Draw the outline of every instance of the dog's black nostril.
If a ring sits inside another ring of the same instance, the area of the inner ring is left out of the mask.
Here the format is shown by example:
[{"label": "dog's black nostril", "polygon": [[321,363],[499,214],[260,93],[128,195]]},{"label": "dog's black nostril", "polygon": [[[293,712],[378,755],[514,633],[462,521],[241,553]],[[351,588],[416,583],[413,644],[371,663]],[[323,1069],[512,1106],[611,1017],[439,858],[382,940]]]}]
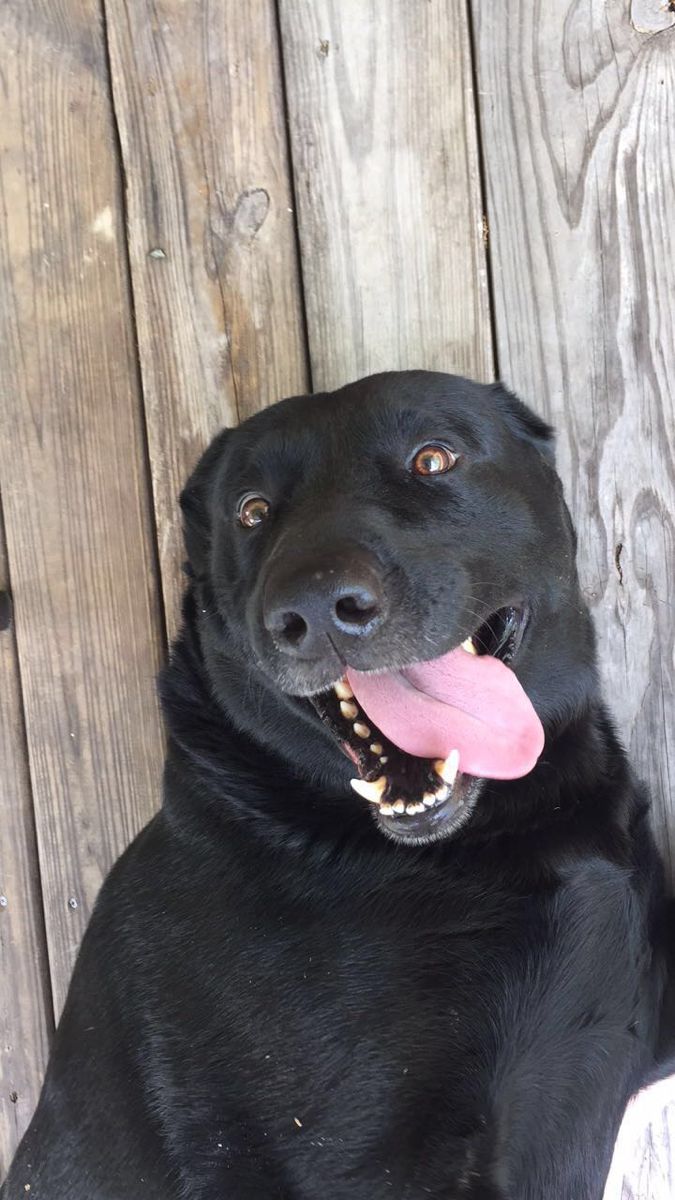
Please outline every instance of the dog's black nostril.
[{"label": "dog's black nostril", "polygon": [[280,635],[289,645],[296,646],[302,641],[306,634],[308,629],[307,623],[301,615],[295,612],[284,612],[281,617],[281,624]]},{"label": "dog's black nostril", "polygon": [[335,610],[338,620],[344,625],[366,625],[378,614],[378,607],[373,596],[366,593],[359,594],[351,594],[339,597],[335,605]]},{"label": "dog's black nostril", "polygon": [[301,559],[291,566],[278,563],[264,583],[262,611],[263,623],[277,649],[290,657],[310,661],[337,654],[345,655],[357,640],[371,638],[387,616],[387,605],[380,564],[360,549],[350,548],[343,553],[333,552]]}]

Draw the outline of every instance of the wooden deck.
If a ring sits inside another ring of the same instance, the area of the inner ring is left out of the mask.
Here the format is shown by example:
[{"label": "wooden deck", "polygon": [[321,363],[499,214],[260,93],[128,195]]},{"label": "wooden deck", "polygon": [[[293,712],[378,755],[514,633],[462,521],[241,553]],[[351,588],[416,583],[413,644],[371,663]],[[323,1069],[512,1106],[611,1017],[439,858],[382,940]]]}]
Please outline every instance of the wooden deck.
[{"label": "wooden deck", "polygon": [[[163,742],[152,680],[176,625],[181,551],[176,494],[213,431],[291,392],[331,387],[377,369],[423,366],[504,379],[559,428],[559,463],[579,531],[582,581],[596,618],[607,693],[635,763],[652,788],[654,825],[672,877],[675,873],[675,800],[670,778],[675,757],[675,390],[675,241],[675,5],[659,0],[508,0],[501,4],[468,0],[223,0],[6,0],[0,8],[0,142],[2,393],[0,568],[0,743],[3,763],[0,819],[0,1176],[35,1103],[50,1036],[93,899],[110,864],[158,805]],[[674,1170],[661,1141],[661,1166],[632,1170],[624,1198],[671,1195]]]}]

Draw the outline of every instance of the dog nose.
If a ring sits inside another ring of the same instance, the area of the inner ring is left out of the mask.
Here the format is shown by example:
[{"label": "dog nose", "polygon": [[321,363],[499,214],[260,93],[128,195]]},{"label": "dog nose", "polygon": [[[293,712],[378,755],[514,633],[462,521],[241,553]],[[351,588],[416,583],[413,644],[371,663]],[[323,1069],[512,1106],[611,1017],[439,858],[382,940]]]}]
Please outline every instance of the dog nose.
[{"label": "dog nose", "polygon": [[295,570],[284,578],[269,581],[265,591],[263,619],[278,648],[289,655],[307,658],[316,656],[325,651],[327,639],[337,647],[345,647],[352,639],[369,637],[383,621],[385,606],[383,588],[376,566],[361,556],[357,559],[351,556],[346,562],[338,558]]}]

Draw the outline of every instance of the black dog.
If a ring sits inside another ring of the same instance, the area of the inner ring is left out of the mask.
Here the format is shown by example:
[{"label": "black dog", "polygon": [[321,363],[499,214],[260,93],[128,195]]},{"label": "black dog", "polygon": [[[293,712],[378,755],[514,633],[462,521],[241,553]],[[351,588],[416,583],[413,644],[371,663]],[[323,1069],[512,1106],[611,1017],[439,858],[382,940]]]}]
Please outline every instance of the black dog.
[{"label": "black dog", "polygon": [[290,398],[218,437],[203,457],[182,497],[190,568],[183,629],[160,685],[170,737],[162,810],[119,861],[103,889],[82,947],[40,1104],[1,1195],[8,1200],[198,1200],[599,1200],[624,1106],[651,1071],[664,974],[661,954],[662,874],[647,823],[647,800],[632,775],[598,692],[591,621],[579,591],[574,562],[575,538],[554,467],[550,429],[506,391],[443,375],[416,372],[373,377],[328,396]]}]

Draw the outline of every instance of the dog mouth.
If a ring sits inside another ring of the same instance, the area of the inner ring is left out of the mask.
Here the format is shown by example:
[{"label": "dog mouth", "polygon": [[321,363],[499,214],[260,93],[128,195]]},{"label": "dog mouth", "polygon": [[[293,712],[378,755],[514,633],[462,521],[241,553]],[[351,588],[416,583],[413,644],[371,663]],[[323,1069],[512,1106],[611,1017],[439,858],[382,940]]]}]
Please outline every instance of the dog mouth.
[{"label": "dog mouth", "polygon": [[398,670],[348,671],[329,689],[310,697],[314,709],[358,771],[351,784],[355,792],[371,805],[376,818],[385,833],[397,840],[421,844],[449,835],[469,817],[485,778],[508,779],[521,777],[533,768],[543,748],[544,734],[539,718],[512,668],[526,631],[530,612],[526,605],[501,607],[456,648],[437,659],[412,664]]}]

